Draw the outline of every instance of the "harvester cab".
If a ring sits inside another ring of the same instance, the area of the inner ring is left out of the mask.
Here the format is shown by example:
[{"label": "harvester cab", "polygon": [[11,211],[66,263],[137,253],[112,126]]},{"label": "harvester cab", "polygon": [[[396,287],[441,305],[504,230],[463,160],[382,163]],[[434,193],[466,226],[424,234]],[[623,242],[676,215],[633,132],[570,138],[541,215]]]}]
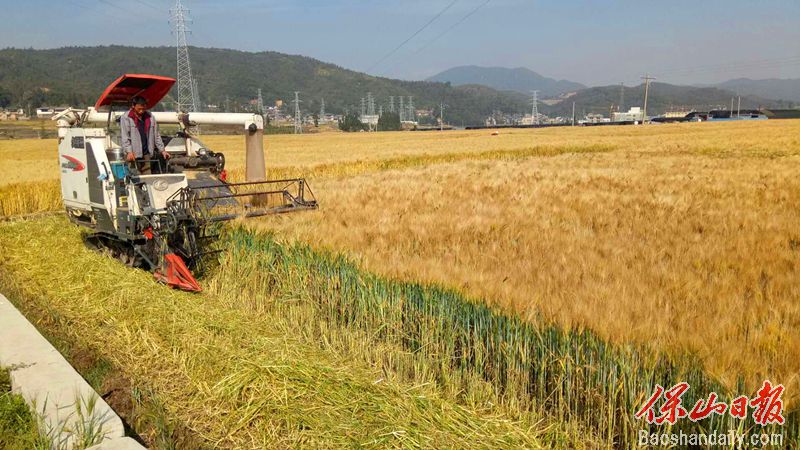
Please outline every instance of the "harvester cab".
[{"label": "harvester cab", "polygon": [[[71,221],[92,230],[86,241],[98,249],[105,249],[128,265],[152,271],[156,279],[173,287],[190,291],[202,290],[191,272],[201,267],[204,257],[219,251],[213,245],[217,237],[214,224],[234,219],[313,209],[318,206],[313,194],[303,178],[266,181],[263,146],[263,117],[256,114],[237,113],[151,112],[158,124],[177,124],[177,131],[172,135],[161,137],[171,158],[158,160],[154,174],[140,174],[126,160],[119,142],[116,124],[135,96],[146,98],[148,105],[156,105],[169,91],[175,82],[173,78],[127,73],[109,85],[92,108],[82,110],[70,108],[54,117],[58,124],[62,200]],[[228,182],[224,154],[211,150],[199,140],[194,130],[200,125],[230,125],[243,127],[246,141],[246,181],[234,183]]]}]

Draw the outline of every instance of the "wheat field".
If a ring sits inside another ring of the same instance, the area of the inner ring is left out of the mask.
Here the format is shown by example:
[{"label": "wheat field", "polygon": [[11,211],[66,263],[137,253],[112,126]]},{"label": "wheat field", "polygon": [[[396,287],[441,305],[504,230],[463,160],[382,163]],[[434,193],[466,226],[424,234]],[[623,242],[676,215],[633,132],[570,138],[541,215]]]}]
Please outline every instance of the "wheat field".
[{"label": "wheat field", "polygon": [[[503,130],[498,137],[485,130],[438,133],[374,133],[271,136],[265,139],[267,166],[272,177],[307,176],[323,207],[318,212],[252,221],[251,225],[277,231],[281,239],[312,243],[357,257],[367,269],[404,279],[441,283],[526,316],[539,314],[567,327],[585,327],[614,342],[637,342],[674,353],[688,352],[699,355],[711,372],[730,384],[743,373],[750,387],[766,377],[796,388],[800,362],[798,268],[800,233],[797,226],[800,186],[795,177],[800,167],[800,121],[521,130]],[[54,140],[0,141],[0,203],[15,193],[20,212],[6,206],[5,214],[53,209],[54,181],[58,175]],[[244,139],[240,136],[210,136],[203,139],[213,150],[225,152],[234,175],[242,173]]]},{"label": "wheat field", "polygon": [[323,181],[314,185],[323,206],[317,213],[260,220],[258,226],[276,230],[287,239],[307,242],[355,255],[368,269],[409,280],[422,280],[446,285],[526,315],[540,314],[567,327],[588,328],[615,342],[635,342],[675,353],[699,353],[711,371],[733,386],[739,373],[747,373],[750,387],[768,377],[796,386],[794,374],[800,371],[800,264],[800,184],[796,176],[800,161],[609,153],[522,159],[518,161],[466,162]]}]

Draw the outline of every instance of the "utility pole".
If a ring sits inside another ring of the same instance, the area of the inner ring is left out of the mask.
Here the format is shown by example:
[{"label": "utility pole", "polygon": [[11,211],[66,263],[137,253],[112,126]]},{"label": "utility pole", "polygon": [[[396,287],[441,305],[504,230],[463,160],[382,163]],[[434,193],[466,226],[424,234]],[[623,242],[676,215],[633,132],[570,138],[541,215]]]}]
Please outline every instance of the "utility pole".
[{"label": "utility pole", "polygon": [[193,78],[193,103],[195,107],[194,111],[198,112],[202,112],[202,108],[199,96],[198,84],[198,80],[195,76],[195,78]]},{"label": "utility pole", "polygon": [[299,105],[301,102],[299,99],[299,91],[294,91],[295,97],[293,102],[295,110],[294,125],[294,134],[302,134],[302,120]]},{"label": "utility pole", "polygon": [[532,93],[532,125],[537,125],[539,124],[538,117],[538,90],[533,90]]},{"label": "utility pole", "polygon": [[738,96],[737,111],[737,120],[740,116],[741,104],[741,96]]},{"label": "utility pole", "polygon": [[648,101],[649,85],[651,80],[655,80],[655,77],[652,77],[647,74],[641,78],[645,80],[645,92],[643,110],[642,124],[646,123],[647,119],[647,105]]},{"label": "utility pole", "polygon": [[188,25],[191,21],[188,17],[189,10],[182,5],[181,0],[176,0],[175,7],[170,10],[170,21],[172,25],[172,31],[176,38],[177,60],[177,106],[178,111],[188,112],[197,111],[198,106],[195,102],[199,97],[195,92],[196,86],[193,81],[190,61],[188,51],[188,47],[186,35],[191,32]]},{"label": "utility pole", "polygon": [[444,119],[444,112],[446,105],[442,102],[440,102],[440,131],[443,131]]},{"label": "utility pole", "polygon": [[573,100],[572,105],[572,126],[576,125],[575,124],[575,103]]}]

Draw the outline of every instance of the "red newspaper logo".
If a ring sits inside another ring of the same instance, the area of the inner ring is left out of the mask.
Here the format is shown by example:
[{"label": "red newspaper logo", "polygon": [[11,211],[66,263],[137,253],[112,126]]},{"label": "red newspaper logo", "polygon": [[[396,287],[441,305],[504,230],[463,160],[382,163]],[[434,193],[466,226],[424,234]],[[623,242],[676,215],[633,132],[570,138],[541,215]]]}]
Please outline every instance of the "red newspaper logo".
[{"label": "red newspaper logo", "polygon": [[712,414],[722,415],[726,412],[728,405],[722,402],[717,402],[717,393],[712,392],[706,401],[704,401],[699,399],[689,414],[689,419],[695,422],[706,418]]},{"label": "red newspaper logo", "polygon": [[[727,411],[733,418],[746,419],[750,407],[754,408],[752,416],[754,421],[758,424],[764,426],[771,424],[784,424],[782,394],[784,390],[784,385],[773,386],[769,381],[765,381],[752,399],[745,396],[739,396],[733,399],[729,404],[718,400],[718,396],[715,392],[711,392],[706,399],[701,399],[696,402],[689,413],[682,405],[683,397],[690,388],[689,384],[685,382],[678,383],[667,390],[660,385],[656,385],[654,391],[642,407],[634,414],[637,419],[645,419],[648,424],[660,425],[666,422],[673,425],[679,420],[686,417],[695,422],[705,419],[712,415],[724,415]],[[657,402],[663,398],[663,405],[658,407]]]},{"label": "red newspaper logo", "polygon": [[769,381],[765,381],[757,393],[757,397],[752,398],[749,405],[755,408],[753,415],[754,421],[758,424],[764,426],[772,423],[783,424],[785,420],[782,414],[783,404],[780,398],[784,389],[784,385],[778,385],[774,389]]}]

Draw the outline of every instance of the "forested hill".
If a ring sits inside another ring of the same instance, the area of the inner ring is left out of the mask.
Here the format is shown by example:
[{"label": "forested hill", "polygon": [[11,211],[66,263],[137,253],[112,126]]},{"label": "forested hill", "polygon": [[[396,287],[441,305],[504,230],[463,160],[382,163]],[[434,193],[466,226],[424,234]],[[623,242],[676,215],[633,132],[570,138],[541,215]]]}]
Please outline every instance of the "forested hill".
[{"label": "forested hill", "polygon": [[[361,98],[371,92],[376,100],[376,112],[381,104],[387,109],[390,96],[413,97],[417,109],[437,109],[441,102],[447,105],[446,120],[455,125],[477,125],[494,112],[523,113],[530,111],[529,97],[524,93],[498,90],[482,85],[452,86],[448,83],[425,81],[405,81],[371,76],[307,57],[273,52],[244,52],[234,50],[190,47],[193,71],[198,80],[201,103],[224,106],[227,96],[231,110],[242,110],[256,95],[260,87],[266,105],[274,104],[275,100],[292,101],[295,91],[300,91],[302,109],[307,112],[318,112],[323,97],[327,112],[360,111]],[[146,73],[175,76],[175,47],[149,47],[104,46],[100,47],[69,47],[45,50],[23,49],[0,49],[0,106],[84,106],[92,104],[109,83],[123,73]],[[702,110],[729,105],[734,92],[714,87],[694,87],[652,83],[647,111],[653,115],[672,109],[694,108]],[[620,102],[619,86],[585,88],[541,104],[538,111],[553,116],[569,116],[574,100],[579,117],[589,112],[606,114]],[[753,96],[742,96],[742,108],[765,107],[792,107],[790,103]],[[623,109],[643,104],[643,86],[625,88]],[[166,108],[173,108],[168,96]]]},{"label": "forested hill", "polygon": [[[443,102],[447,104],[447,119],[455,123],[476,124],[496,110],[511,112],[527,110],[527,98],[523,94],[499,91],[483,86],[463,86],[453,87],[446,83],[419,81],[404,81],[371,76],[306,57],[272,52],[245,52],[233,50],[190,47],[193,72],[198,79],[201,103],[223,105],[227,96],[231,105],[244,104],[257,96],[257,89],[261,88],[265,103],[270,106],[277,99],[292,101],[294,91],[299,91],[303,110],[311,112],[319,111],[320,101],[324,98],[327,112],[340,113],[347,109],[360,110],[360,99],[371,92],[376,100],[376,109],[383,104],[388,106],[389,96],[413,96],[416,108],[433,108]],[[100,47],[70,47],[44,50],[22,49],[0,49],[0,91],[5,91],[12,105],[26,106],[55,105],[85,106],[93,103],[107,85],[123,73],[146,73],[175,76],[175,47],[150,47],[104,46]]]}]

